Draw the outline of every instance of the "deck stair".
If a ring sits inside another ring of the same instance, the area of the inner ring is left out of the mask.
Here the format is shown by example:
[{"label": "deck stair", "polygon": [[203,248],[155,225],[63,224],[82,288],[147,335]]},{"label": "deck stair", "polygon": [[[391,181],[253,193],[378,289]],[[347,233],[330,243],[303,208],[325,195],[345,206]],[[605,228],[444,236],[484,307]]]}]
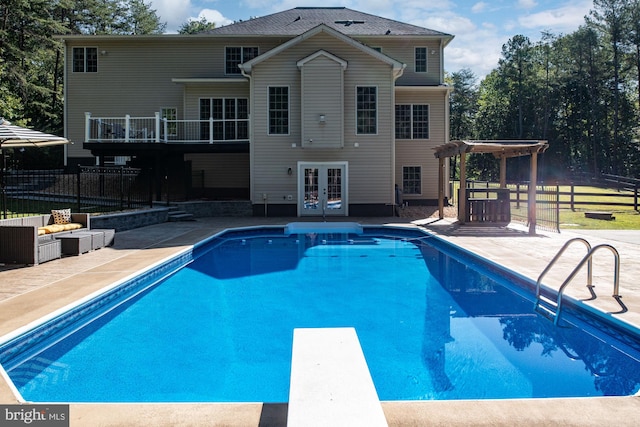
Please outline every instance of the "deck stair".
[{"label": "deck stair", "polygon": [[169,206],[168,221],[171,222],[190,221],[194,221],[195,219],[194,215],[181,210],[176,207]]},{"label": "deck stair", "polygon": [[[582,238],[574,238],[567,241],[539,276],[536,285],[536,298],[534,306],[534,310],[548,318],[557,324],[561,313],[562,299],[565,288],[570,283],[586,263],[587,265],[587,276],[586,285],[593,297],[597,297],[593,290],[592,259],[595,252],[606,247],[614,256],[614,291],[612,295],[625,312],[627,308],[622,302],[619,293],[619,274],[620,268],[619,253],[613,246],[606,244],[601,244],[594,247],[586,240]],[[541,286],[543,277],[547,274],[553,265],[557,262],[568,247],[575,242],[581,242],[587,247],[587,253],[568,276],[557,291],[557,297],[554,302],[553,295],[548,291],[543,291]]]}]

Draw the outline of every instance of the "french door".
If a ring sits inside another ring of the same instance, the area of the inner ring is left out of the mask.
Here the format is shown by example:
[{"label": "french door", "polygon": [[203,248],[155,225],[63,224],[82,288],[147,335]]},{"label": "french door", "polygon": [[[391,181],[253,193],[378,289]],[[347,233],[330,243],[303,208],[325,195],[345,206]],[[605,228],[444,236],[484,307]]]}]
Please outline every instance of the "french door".
[{"label": "french door", "polygon": [[347,207],[347,162],[326,162],[320,163],[298,162],[298,175],[299,203],[298,210],[300,216],[344,216],[348,214]]}]

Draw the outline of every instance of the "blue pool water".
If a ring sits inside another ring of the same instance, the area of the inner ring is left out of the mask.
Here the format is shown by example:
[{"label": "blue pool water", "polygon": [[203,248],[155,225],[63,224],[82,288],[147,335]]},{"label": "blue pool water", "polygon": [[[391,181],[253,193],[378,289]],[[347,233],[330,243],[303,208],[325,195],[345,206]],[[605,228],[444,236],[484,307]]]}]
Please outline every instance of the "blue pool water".
[{"label": "blue pool water", "polygon": [[38,344],[22,343],[23,351],[8,350],[12,343],[0,345],[0,361],[24,399],[29,401],[152,402],[216,401],[221,402],[287,402],[288,396],[293,328],[355,327],[380,400],[521,398],[616,395],[631,395],[640,389],[640,348],[634,339],[618,340],[568,312],[559,326],[535,313],[529,291],[513,284],[495,268],[465,258],[462,264],[451,248],[426,235],[403,232],[389,238],[390,230],[373,229],[362,235],[332,234],[283,235],[282,229],[229,232],[195,249],[192,262],[90,322],[77,319],[56,333],[43,332]]}]

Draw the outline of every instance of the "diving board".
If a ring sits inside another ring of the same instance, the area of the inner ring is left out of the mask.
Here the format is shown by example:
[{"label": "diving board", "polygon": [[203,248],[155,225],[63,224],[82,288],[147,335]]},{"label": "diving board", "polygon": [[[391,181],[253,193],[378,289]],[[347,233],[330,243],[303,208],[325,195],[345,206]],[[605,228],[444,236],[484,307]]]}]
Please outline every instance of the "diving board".
[{"label": "diving board", "polygon": [[363,226],[354,222],[294,222],[286,224],[284,231],[285,235],[295,234],[318,233],[344,233],[363,234]]},{"label": "diving board", "polygon": [[319,328],[317,329],[294,329],[287,425],[291,427],[360,426],[365,427],[388,426],[360,344],[354,328]]}]

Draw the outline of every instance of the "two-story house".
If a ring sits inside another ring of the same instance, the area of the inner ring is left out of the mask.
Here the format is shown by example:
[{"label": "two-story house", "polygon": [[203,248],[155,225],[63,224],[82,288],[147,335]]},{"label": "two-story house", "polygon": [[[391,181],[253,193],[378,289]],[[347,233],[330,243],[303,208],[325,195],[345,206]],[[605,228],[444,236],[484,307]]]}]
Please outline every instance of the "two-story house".
[{"label": "two-story house", "polygon": [[213,199],[242,198],[251,200],[256,215],[306,216],[329,215],[345,216],[390,215],[396,200],[396,185],[402,190],[404,202],[419,204],[436,203],[438,196],[438,162],[432,149],[448,142],[448,109],[450,88],[444,84],[443,51],[454,36],[341,7],[302,7],[225,26],[197,35],[65,36],[65,136],[75,142],[66,152],[68,165],[112,161],[153,168],[157,178],[188,184],[184,176],[197,176],[206,196]]}]

